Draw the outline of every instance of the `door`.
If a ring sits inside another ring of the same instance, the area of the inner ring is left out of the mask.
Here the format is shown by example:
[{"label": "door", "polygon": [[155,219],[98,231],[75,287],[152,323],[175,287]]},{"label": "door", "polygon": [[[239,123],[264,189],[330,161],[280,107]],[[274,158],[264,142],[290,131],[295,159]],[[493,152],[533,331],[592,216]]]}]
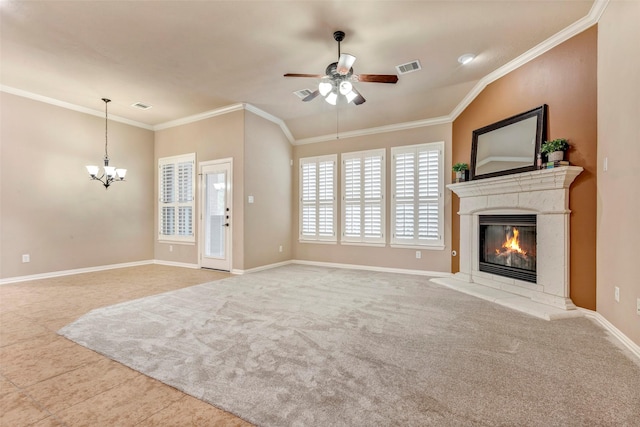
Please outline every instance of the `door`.
[{"label": "door", "polygon": [[231,237],[233,224],[232,220],[231,201],[232,163],[230,158],[229,159],[200,163],[201,191],[200,240],[199,247],[201,267],[227,271],[231,271]]}]

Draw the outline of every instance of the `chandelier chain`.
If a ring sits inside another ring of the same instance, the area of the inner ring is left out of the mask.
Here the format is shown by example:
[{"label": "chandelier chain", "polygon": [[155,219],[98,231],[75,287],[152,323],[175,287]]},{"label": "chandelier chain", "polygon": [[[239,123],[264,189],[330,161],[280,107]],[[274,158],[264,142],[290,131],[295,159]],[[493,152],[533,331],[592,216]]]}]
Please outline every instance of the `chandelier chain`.
[{"label": "chandelier chain", "polygon": [[108,159],[108,104],[110,100],[106,98],[102,98],[102,99],[105,103],[105,159]]}]

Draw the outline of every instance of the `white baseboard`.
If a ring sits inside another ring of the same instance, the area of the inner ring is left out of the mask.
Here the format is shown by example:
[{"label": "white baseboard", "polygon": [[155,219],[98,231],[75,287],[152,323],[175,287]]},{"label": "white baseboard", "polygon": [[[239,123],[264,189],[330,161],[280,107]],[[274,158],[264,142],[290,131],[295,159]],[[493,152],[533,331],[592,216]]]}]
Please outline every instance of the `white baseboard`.
[{"label": "white baseboard", "polygon": [[162,260],[153,260],[153,264],[169,266],[187,268],[193,269],[197,269],[201,268],[200,265],[191,263],[185,263],[177,262]]},{"label": "white baseboard", "polygon": [[603,327],[607,330],[625,346],[634,355],[640,360],[640,346],[634,342],[616,327],[611,323],[603,316],[599,313],[585,308],[578,307],[578,310],[582,311],[585,316],[591,318],[595,320]]},{"label": "white baseboard", "polygon": [[261,266],[246,270],[234,269],[230,272],[233,274],[240,275],[250,273],[254,273],[260,271],[266,270],[283,266],[288,265],[293,263],[293,261],[290,260],[267,265]]},{"label": "white baseboard", "polygon": [[416,275],[435,277],[451,277],[453,273],[445,272],[430,271],[420,270],[406,269],[383,267],[376,266],[360,265],[336,263],[321,262],[302,260],[294,260],[290,263],[296,264],[336,268],[363,270],[392,273]]},{"label": "white baseboard", "polygon": [[35,280],[45,279],[64,276],[101,271],[122,268],[154,264],[154,260],[141,261],[100,266],[91,267],[59,271],[38,274],[23,276],[19,276],[2,279],[0,279],[0,285]]}]

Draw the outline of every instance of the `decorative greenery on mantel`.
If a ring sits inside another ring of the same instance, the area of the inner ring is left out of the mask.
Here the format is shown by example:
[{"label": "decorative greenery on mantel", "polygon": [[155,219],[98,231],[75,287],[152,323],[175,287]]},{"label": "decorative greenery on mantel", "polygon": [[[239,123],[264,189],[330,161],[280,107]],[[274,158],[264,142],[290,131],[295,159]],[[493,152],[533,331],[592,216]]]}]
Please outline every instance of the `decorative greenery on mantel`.
[{"label": "decorative greenery on mantel", "polygon": [[559,151],[567,151],[570,146],[567,139],[563,138],[560,138],[548,141],[545,141],[542,145],[540,151],[546,154]]},{"label": "decorative greenery on mantel", "polygon": [[469,169],[469,167],[467,163],[457,163],[453,165],[452,170],[455,172],[459,172],[464,171]]}]

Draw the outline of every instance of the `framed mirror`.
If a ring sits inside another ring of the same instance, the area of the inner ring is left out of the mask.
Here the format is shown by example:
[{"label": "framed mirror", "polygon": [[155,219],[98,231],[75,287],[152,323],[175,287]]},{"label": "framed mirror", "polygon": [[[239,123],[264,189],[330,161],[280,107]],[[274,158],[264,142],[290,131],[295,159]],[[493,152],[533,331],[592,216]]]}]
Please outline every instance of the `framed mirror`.
[{"label": "framed mirror", "polygon": [[547,118],[547,104],[473,131],[470,172],[472,180],[535,170],[537,157],[542,143],[546,138]]}]

